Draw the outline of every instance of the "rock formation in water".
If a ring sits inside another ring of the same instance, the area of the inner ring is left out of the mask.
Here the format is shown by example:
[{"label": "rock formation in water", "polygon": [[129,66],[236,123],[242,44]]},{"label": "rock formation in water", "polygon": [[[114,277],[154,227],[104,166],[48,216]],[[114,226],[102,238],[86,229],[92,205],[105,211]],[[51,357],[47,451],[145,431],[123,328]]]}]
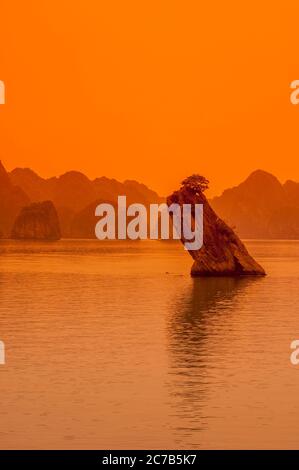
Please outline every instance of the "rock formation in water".
[{"label": "rock formation in water", "polygon": [[[188,251],[194,260],[191,272],[191,276],[230,276],[253,275],[265,275],[264,269],[251,257],[243,243],[229,226],[224,221],[219,218],[210,205],[202,191],[197,188],[188,187],[183,185],[180,190],[173,193],[166,201],[169,206],[173,203],[177,203],[182,207],[183,204],[191,204],[193,208],[195,204],[203,204],[203,246],[200,250]],[[182,243],[186,242],[182,234]]]},{"label": "rock formation in water", "polygon": [[15,221],[11,235],[13,239],[49,240],[59,240],[61,236],[58,216],[55,207],[51,201],[43,201],[45,202],[34,203],[23,208]]}]

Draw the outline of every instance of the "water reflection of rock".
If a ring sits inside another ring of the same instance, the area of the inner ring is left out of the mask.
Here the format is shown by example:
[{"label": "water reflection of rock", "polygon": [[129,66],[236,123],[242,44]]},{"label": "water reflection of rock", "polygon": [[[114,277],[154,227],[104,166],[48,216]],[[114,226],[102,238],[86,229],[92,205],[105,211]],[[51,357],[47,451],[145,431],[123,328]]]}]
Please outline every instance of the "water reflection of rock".
[{"label": "water reflection of rock", "polygon": [[[220,367],[213,363],[213,352],[222,348],[221,335],[225,334],[229,335],[230,325],[234,316],[238,314],[237,304],[246,299],[247,292],[254,283],[263,281],[259,278],[231,278],[209,278],[193,279],[192,284],[177,296],[171,306],[168,329],[169,357],[170,361],[169,372],[170,376],[168,384],[171,398],[171,404],[174,408],[175,421],[179,420],[180,426],[176,428],[176,432],[185,440],[194,436],[206,427],[205,417],[212,411],[205,409],[208,395],[212,390],[211,378],[213,374],[213,369]],[[199,444],[190,441],[190,446]]]}]

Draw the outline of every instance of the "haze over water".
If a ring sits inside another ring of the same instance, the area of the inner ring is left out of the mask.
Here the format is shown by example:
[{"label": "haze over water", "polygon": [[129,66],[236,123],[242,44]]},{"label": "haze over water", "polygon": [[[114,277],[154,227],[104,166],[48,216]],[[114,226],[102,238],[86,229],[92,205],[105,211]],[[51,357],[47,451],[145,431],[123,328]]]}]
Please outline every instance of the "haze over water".
[{"label": "haze over water", "polygon": [[54,243],[0,241],[0,338],[6,345],[6,365],[0,367],[0,448],[82,448],[107,449],[144,448],[148,449],[255,448],[298,448],[299,410],[299,368],[290,364],[290,342],[299,338],[298,317],[299,291],[299,241],[251,241],[246,243],[250,252],[266,269],[268,276],[264,278],[226,278],[194,279],[190,277],[191,259],[180,244],[164,242],[111,242],[62,240]]}]

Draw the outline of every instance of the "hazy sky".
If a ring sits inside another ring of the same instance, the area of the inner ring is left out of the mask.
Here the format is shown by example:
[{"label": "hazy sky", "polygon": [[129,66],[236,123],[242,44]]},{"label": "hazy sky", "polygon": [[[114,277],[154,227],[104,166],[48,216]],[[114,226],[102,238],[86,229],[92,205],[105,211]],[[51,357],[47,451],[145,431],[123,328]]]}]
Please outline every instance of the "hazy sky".
[{"label": "hazy sky", "polygon": [[298,7],[295,2],[251,1],[218,1],[214,2],[162,0],[157,1],[39,0],[22,2],[11,0],[1,5],[0,50],[0,79],[5,81],[7,90],[7,105],[0,107],[0,157],[8,169],[29,166],[44,176],[56,175],[71,169],[81,170],[91,177],[104,175],[122,180],[127,178],[140,180],[164,195],[175,188],[183,177],[194,172],[202,173],[211,180],[211,194],[217,194],[224,188],[240,182],[254,169],[261,168],[274,173],[283,181],[289,177],[299,181],[298,136],[299,108],[290,104],[289,82],[299,78],[298,31]]}]

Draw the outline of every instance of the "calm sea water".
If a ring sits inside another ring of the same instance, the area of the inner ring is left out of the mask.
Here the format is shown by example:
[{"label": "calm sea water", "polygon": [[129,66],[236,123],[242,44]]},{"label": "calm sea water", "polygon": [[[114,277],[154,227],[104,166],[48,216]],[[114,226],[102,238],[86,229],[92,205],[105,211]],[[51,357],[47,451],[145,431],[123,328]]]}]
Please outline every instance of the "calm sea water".
[{"label": "calm sea water", "polygon": [[90,448],[99,449],[132,448],[157,449],[178,448],[298,448],[299,414],[299,368],[290,364],[290,342],[299,337],[299,242],[251,241],[246,245],[268,272],[267,278],[219,279],[192,279],[189,274],[192,260],[179,244],[160,242],[134,242],[62,241],[55,243],[34,243],[1,241],[0,246],[0,338],[6,345],[6,366],[0,366],[0,449]]}]

